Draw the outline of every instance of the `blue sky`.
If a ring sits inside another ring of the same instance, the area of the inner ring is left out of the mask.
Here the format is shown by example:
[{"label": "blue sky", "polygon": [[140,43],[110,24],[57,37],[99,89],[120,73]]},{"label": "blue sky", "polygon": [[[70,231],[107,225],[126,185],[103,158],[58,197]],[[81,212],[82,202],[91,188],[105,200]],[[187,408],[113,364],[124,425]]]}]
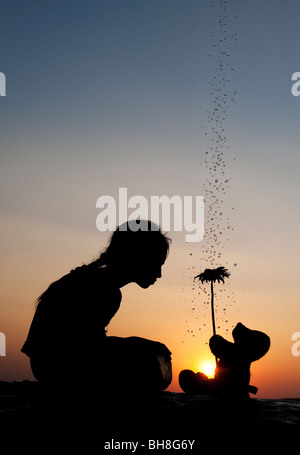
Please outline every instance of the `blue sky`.
[{"label": "blue sky", "polygon": [[[151,147],[152,162],[162,162],[168,180],[172,179],[167,169],[176,168],[187,161],[197,162],[204,138],[201,129],[207,119],[206,110],[210,108],[211,99],[208,89],[208,81],[214,70],[214,56],[211,45],[217,38],[217,31],[210,37],[211,26],[215,25],[220,2],[182,1],[145,1],[29,2],[11,1],[2,5],[1,69],[7,76],[7,98],[2,100],[1,139],[10,149],[6,160],[22,162],[25,169],[32,164],[50,176],[59,169],[66,171],[80,165],[84,169],[88,162],[99,168],[99,179],[104,180],[100,170],[105,164],[130,163],[130,169],[124,183],[143,170],[144,157]],[[297,70],[297,12],[300,8],[296,1],[249,2],[227,2],[231,23],[238,37],[236,43],[231,42],[230,60],[234,69],[232,84],[237,92],[236,105],[230,106],[228,127],[239,146],[238,155],[240,162],[255,169],[258,163],[262,164],[267,176],[287,166],[286,153],[278,148],[289,146],[289,156],[297,161],[297,120],[299,112],[299,100],[290,95],[291,74]],[[255,145],[250,154],[246,145],[253,141]],[[292,165],[289,169],[293,177],[296,168]],[[273,159],[273,167],[267,164]]]},{"label": "blue sky", "polygon": [[[298,124],[300,101],[291,95],[291,75],[298,70],[297,34],[299,5],[297,1],[236,2],[164,0],[90,1],[4,1],[1,8],[1,71],[5,73],[7,81],[7,96],[1,98],[2,216],[16,216],[43,220],[67,227],[76,226],[94,233],[96,215],[95,204],[98,197],[104,194],[117,195],[119,187],[127,187],[130,195],[203,195],[207,188],[208,168],[213,152],[206,153],[210,144],[217,146],[210,122],[218,94],[217,87],[223,79],[216,71],[222,60],[225,78],[221,93],[228,91],[225,116],[222,122],[224,145],[222,162],[225,170],[224,179],[231,179],[228,191],[222,199],[227,218],[233,205],[240,209],[232,223],[247,219],[247,207],[255,206],[258,212],[276,201],[279,213],[290,214],[297,204],[299,159],[298,146]],[[220,57],[220,50],[226,50],[228,55]],[[247,225],[255,222],[252,216]]]}]

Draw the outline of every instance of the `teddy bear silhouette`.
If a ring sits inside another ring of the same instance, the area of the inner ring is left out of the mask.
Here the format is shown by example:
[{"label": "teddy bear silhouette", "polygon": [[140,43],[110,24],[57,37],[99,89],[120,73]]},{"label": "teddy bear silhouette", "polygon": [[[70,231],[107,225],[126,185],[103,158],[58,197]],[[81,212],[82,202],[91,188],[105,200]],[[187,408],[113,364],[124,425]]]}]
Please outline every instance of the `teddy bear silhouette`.
[{"label": "teddy bear silhouette", "polygon": [[210,338],[209,344],[211,351],[215,356],[217,361],[214,378],[210,379],[204,374],[199,372],[197,373],[187,369],[180,372],[179,377],[179,382],[180,386],[184,392],[192,394],[207,394],[216,395],[222,397],[229,397],[242,399],[249,398],[249,392],[256,395],[258,389],[256,387],[249,385],[250,379],[250,366],[252,362],[257,360],[264,356],[268,351],[270,346],[270,339],[265,333],[255,330],[249,329],[239,322],[232,332],[234,343],[228,341],[221,336],[215,335]]}]

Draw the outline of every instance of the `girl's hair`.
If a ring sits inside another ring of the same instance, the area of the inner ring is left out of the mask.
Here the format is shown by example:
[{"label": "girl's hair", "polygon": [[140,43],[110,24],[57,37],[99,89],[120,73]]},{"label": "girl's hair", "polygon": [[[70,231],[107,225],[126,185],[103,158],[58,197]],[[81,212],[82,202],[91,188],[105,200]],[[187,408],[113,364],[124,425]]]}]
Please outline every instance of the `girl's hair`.
[{"label": "girl's hair", "polygon": [[[95,260],[88,264],[83,266],[85,270],[97,268],[107,265],[118,265],[120,260],[126,258],[128,263],[141,259],[148,261],[159,261],[164,262],[168,254],[169,248],[171,241],[166,235],[162,233],[159,227],[151,221],[141,220],[133,220],[125,223],[118,227],[111,237],[109,245],[103,253]],[[36,302],[36,306],[46,297],[60,288],[60,292],[64,292],[63,278],[51,284],[46,291],[39,296]],[[77,267],[72,273],[78,271],[82,267]]]},{"label": "girl's hair", "polygon": [[136,259],[145,257],[146,261],[150,257],[163,263],[168,255],[171,239],[164,234],[156,224],[148,220],[130,220],[117,227],[116,231],[111,236],[109,244],[104,252],[102,252],[98,258],[88,265],[92,267],[100,267],[106,265],[118,264],[121,259],[127,258],[128,262]]}]

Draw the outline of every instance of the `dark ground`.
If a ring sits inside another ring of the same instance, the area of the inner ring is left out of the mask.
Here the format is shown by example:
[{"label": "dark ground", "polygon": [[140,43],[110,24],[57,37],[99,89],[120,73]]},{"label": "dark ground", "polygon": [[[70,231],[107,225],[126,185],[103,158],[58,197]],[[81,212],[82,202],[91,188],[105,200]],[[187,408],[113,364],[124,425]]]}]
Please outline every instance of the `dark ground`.
[{"label": "dark ground", "polygon": [[[269,450],[283,448],[287,454],[288,448],[299,451],[300,437],[300,399],[252,399],[245,401],[221,400],[214,397],[165,392],[155,397],[148,397],[144,394],[135,398],[127,396],[123,393],[115,396],[114,400],[92,387],[87,387],[68,401],[63,398],[43,397],[36,382],[0,382],[0,419],[1,441],[9,445],[12,454],[16,450],[29,450],[33,453],[41,453],[67,449],[68,453],[75,449],[89,453],[134,453],[129,445],[119,449],[117,443],[133,441],[140,442],[136,452],[140,454],[199,453],[210,447],[218,450],[238,449],[239,454],[248,450]],[[161,448],[149,449],[148,440],[180,441],[195,440],[193,449]],[[116,444],[114,450],[104,450],[105,442],[111,444]],[[85,400],[79,400],[80,395]]]}]

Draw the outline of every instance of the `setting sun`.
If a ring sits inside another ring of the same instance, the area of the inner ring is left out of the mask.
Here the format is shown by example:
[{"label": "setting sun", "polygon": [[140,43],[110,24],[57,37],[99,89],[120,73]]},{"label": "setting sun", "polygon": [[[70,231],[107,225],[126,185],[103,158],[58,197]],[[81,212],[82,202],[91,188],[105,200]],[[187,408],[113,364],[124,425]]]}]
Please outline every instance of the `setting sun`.
[{"label": "setting sun", "polygon": [[216,364],[214,360],[206,360],[202,362],[201,362],[199,366],[199,371],[203,373],[209,378],[213,378],[216,366]]}]

